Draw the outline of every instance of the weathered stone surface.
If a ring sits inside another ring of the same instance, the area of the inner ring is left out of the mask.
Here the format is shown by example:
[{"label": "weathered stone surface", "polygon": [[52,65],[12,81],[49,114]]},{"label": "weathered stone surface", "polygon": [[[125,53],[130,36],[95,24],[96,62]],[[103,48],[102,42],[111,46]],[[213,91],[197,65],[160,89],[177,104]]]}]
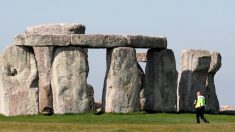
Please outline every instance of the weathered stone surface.
[{"label": "weathered stone surface", "polygon": [[146,58],[147,54],[145,53],[136,53],[136,57],[138,62],[146,62],[147,60],[147,56]]},{"label": "weathered stone surface", "polygon": [[136,58],[138,62],[147,62],[147,53],[136,53]]},{"label": "weathered stone surface", "polygon": [[44,35],[57,34],[84,34],[85,32],[85,26],[81,24],[75,23],[54,23],[50,24],[46,24],[38,25],[27,27],[25,33],[28,34],[40,34]]},{"label": "weathered stone surface", "polygon": [[[80,24],[75,23],[69,24],[63,23],[59,23],[61,24],[47,24],[32,26],[27,28],[25,32],[27,34],[23,35],[19,35],[15,37],[17,38],[15,43],[19,43],[22,45],[24,45],[28,43],[31,43],[31,45],[35,45],[37,46],[33,47],[37,63],[39,74],[39,111],[44,114],[47,115],[51,115],[53,112],[53,102],[50,78],[50,72],[53,59],[52,60],[53,50],[53,45],[61,45],[65,46],[70,45],[71,39],[71,34],[76,34],[85,33],[85,26]],[[65,34],[69,36],[64,36]]]},{"label": "weathered stone surface", "polygon": [[61,34],[57,35],[53,34],[49,35],[48,34],[44,35],[38,34],[26,34],[24,35],[18,35],[14,37],[14,45],[36,46],[61,46],[74,45],[83,47],[88,48],[106,48],[123,47],[144,48],[166,48],[167,46],[167,41],[165,37],[154,37],[135,35],[137,36],[129,35],[125,36],[121,35],[109,35],[93,34],[95,35],[87,34],[83,34],[63,35]]},{"label": "weathered stone surface", "polygon": [[[37,60],[37,66],[39,74],[39,112],[48,115],[52,114],[53,105],[52,94],[50,78],[50,72],[52,63],[53,47],[33,47],[36,60]],[[52,110],[49,110],[50,108]],[[49,111],[49,114],[48,112]]]},{"label": "weathered stone surface", "polygon": [[138,62],[138,67],[140,72],[141,78],[141,86],[140,97],[140,101],[141,111],[144,111],[144,107],[146,99],[144,95],[145,91],[144,93],[145,81],[145,74],[143,70],[139,64]]},{"label": "weathered stone surface", "polygon": [[143,88],[140,93],[140,99],[141,111],[144,111],[144,108],[146,100],[144,93],[144,88]]},{"label": "weathered stone surface", "polygon": [[178,104],[179,112],[193,112],[195,109],[193,104],[195,99],[196,99],[196,92],[199,91],[206,97],[207,97],[206,84],[206,80],[208,75],[208,71],[210,67],[211,60],[211,56],[209,51],[201,50],[185,50],[181,52],[181,57],[179,75],[178,80],[178,88],[179,100]]},{"label": "weathered stone surface", "polygon": [[140,48],[166,48],[167,46],[167,41],[166,37],[163,36],[153,37],[138,35],[127,35],[128,45],[129,47]]},{"label": "weathered stone surface", "polygon": [[19,35],[15,36],[14,41],[14,45],[34,46],[36,47],[40,46],[42,47],[53,46],[67,46],[71,45],[71,36],[59,35],[44,35],[32,34],[28,34],[26,35]]},{"label": "weathered stone surface", "polygon": [[[0,86],[0,113],[4,113],[4,108],[5,110],[4,106],[5,108],[4,103],[4,98],[3,94],[4,92],[2,86],[3,85],[1,85]],[[2,84],[2,55],[0,55],[0,84],[1,84]]]},{"label": "weathered stone surface", "polygon": [[25,115],[38,114],[38,79],[36,61],[33,54],[33,50],[31,48],[25,47],[16,46],[12,46],[5,49],[2,58],[0,74],[0,100],[1,98],[0,109],[1,113],[8,116],[19,115]]},{"label": "weathered stone surface", "polygon": [[214,81],[214,77],[217,71],[220,69],[221,65],[221,55],[217,52],[213,52],[215,51],[211,52],[211,60],[210,67],[208,73],[208,75],[206,83],[206,91],[207,95],[206,97],[207,101],[205,102],[207,102],[206,107],[206,111],[210,113],[218,113],[220,112],[220,108],[218,98],[217,98],[215,86]]},{"label": "weathered stone surface", "polygon": [[51,77],[53,96],[53,100],[54,112],[58,114],[71,113],[78,113],[91,111],[94,107],[94,101],[93,96],[94,94],[92,86],[88,85],[87,82],[87,78],[89,70],[87,57],[87,53],[83,48],[70,46],[71,47],[58,47],[55,49],[54,58],[53,65],[52,63]]},{"label": "weathered stone surface", "polygon": [[96,35],[73,35],[71,39],[71,44],[74,45],[78,45],[86,47],[97,48],[110,48],[117,47],[121,46],[124,47],[128,45],[128,42],[125,36],[119,35],[104,35],[98,34]]},{"label": "weathered stone surface", "polygon": [[214,74],[221,68],[222,62],[221,63],[222,58],[220,54],[221,53],[215,52],[217,51],[212,51],[211,54],[211,60],[210,67],[208,72],[210,73],[214,73]]},{"label": "weathered stone surface", "polygon": [[89,111],[95,110],[95,106],[96,106],[94,98],[94,89],[92,85],[88,84],[87,87],[88,94],[89,104]]},{"label": "weathered stone surface", "polygon": [[108,49],[107,52],[107,69],[104,84],[102,103],[102,111],[109,112],[123,113],[140,111],[141,107],[140,106],[140,92],[142,88],[142,76],[143,74],[138,63],[136,59],[136,53],[134,49],[133,48],[123,47],[119,48]]},{"label": "weathered stone surface", "polygon": [[169,49],[149,49],[147,53],[147,62],[145,72],[145,81],[144,94],[146,99],[145,103],[144,110],[148,112],[176,112],[177,98],[177,75],[175,57],[173,51]]}]

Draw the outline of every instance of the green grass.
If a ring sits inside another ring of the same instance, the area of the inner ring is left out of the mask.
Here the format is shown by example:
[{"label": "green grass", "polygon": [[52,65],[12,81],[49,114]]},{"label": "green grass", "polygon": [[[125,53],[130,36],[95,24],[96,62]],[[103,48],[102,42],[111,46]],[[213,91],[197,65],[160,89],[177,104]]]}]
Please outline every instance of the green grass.
[{"label": "green grass", "polygon": [[97,115],[90,113],[85,114],[58,115],[48,116],[39,115],[27,116],[20,116],[10,117],[0,116],[0,131],[31,131],[35,132],[40,131],[66,131],[70,132],[75,131],[92,131],[90,132],[108,131],[112,132],[113,131],[121,132],[132,131],[138,131],[142,132],[144,131],[148,132],[155,131],[217,131],[224,131],[235,132],[235,116],[221,115],[213,115],[205,114],[206,118],[210,121],[210,124],[200,123],[202,124],[195,124],[195,114],[166,114],[162,113],[156,114],[134,113],[128,114],[107,114]]}]

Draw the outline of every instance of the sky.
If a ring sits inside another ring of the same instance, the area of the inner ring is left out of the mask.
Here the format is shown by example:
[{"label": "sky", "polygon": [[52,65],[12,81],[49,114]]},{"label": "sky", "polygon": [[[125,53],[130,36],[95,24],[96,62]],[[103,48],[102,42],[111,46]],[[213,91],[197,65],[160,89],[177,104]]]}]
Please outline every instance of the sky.
[{"label": "sky", "polygon": [[[235,105],[235,87],[234,89],[235,59],[235,4],[235,0],[148,0],[37,0],[0,0],[0,53],[7,46],[12,44],[12,40],[15,35],[23,33],[26,27],[33,25],[51,23],[80,23],[86,25],[86,34],[134,34],[132,35],[166,36],[168,41],[168,48],[174,51],[177,63],[179,65],[180,52],[184,49],[195,49],[214,50],[220,52],[222,56],[222,66],[215,76],[215,80],[216,90],[220,105]],[[106,70],[106,49],[89,49],[89,62],[90,70],[88,79],[88,83],[94,86],[96,100],[101,100],[104,79],[104,75]],[[136,50],[139,52],[147,50]],[[143,68],[145,64],[141,64]]]}]

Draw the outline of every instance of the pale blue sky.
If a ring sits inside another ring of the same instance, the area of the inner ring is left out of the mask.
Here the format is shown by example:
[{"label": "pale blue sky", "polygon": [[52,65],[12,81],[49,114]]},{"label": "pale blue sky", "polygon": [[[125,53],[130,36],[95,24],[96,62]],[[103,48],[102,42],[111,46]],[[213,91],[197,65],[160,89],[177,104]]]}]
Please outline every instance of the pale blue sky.
[{"label": "pale blue sky", "polygon": [[[222,59],[223,65],[219,72],[215,76],[217,94],[221,105],[223,104],[235,105],[235,87],[234,89],[235,60],[235,0],[161,0],[76,0],[1,0],[0,5],[0,47],[2,52],[4,47],[11,44],[13,36],[20,33],[23,33],[26,27],[32,25],[50,23],[65,23],[78,22],[86,25],[86,33],[125,34],[160,35],[166,36],[168,40],[168,48],[173,49],[178,63],[179,63],[180,50],[191,48],[196,49],[217,50],[222,54],[223,60]],[[89,50],[89,58],[90,70],[88,82],[94,86],[96,100],[100,100],[102,92],[104,75],[106,66],[105,55],[105,50]]]}]

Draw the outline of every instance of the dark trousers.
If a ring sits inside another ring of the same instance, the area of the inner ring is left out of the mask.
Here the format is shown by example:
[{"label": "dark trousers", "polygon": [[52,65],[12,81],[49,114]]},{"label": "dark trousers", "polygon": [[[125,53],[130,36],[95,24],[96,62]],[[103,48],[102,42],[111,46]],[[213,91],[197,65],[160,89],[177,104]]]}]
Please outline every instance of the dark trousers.
[{"label": "dark trousers", "polygon": [[198,118],[201,118],[204,122],[209,123],[208,121],[204,116],[205,107],[198,107],[200,108],[196,108],[196,117],[197,123],[200,123],[200,119]]}]

